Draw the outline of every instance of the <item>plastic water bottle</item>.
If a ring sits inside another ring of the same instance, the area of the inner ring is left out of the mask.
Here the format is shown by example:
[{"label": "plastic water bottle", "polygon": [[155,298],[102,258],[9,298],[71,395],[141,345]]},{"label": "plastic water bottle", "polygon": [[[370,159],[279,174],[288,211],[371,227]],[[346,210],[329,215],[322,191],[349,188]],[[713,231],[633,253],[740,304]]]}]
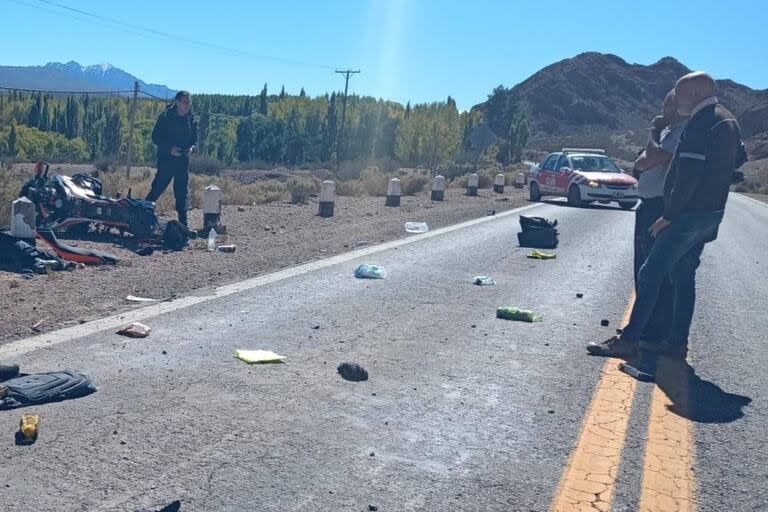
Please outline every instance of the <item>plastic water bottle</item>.
[{"label": "plastic water bottle", "polygon": [[217,234],[214,228],[213,228],[209,231],[207,241],[207,249],[212,252],[216,250],[216,238]]}]

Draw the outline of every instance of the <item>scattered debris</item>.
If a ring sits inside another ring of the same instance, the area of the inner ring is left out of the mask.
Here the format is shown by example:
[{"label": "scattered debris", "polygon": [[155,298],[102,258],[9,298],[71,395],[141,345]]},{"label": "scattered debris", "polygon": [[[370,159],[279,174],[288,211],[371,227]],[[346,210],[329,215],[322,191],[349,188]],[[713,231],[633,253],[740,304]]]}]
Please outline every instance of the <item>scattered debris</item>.
[{"label": "scattered debris", "polygon": [[38,428],[40,419],[39,415],[26,414],[21,416],[19,432],[21,434],[22,440],[25,444],[32,444],[37,440],[38,434]]},{"label": "scattered debris", "polygon": [[383,267],[376,265],[366,264],[362,264],[356,269],[354,274],[356,278],[375,279],[384,279],[388,276],[386,271]]},{"label": "scattered debris", "polygon": [[229,244],[227,245],[220,245],[216,248],[219,252],[230,253],[234,253],[236,250],[236,245],[234,244]]},{"label": "scattered debris", "polygon": [[361,247],[369,245],[369,242],[367,241],[358,241],[355,243],[355,247]]},{"label": "scattered debris", "polygon": [[532,323],[533,322],[542,322],[543,317],[534,313],[533,311],[520,309],[515,307],[497,307],[496,317],[500,319],[520,321]]},{"label": "scattered debris", "polygon": [[181,508],[181,502],[178,500],[176,500],[171,503],[161,508],[157,508],[153,507],[149,509],[139,509],[134,512],[180,512]]},{"label": "scattered debris", "polygon": [[654,382],[655,376],[651,368],[642,368],[625,362],[619,363],[619,370],[636,379],[643,382]]},{"label": "scattered debris", "polygon": [[286,356],[282,356],[277,354],[272,351],[264,350],[249,350],[237,349],[235,352],[235,357],[249,364],[265,364],[282,363]]},{"label": "scattered debris", "polygon": [[491,286],[496,284],[496,282],[492,277],[488,276],[477,276],[473,278],[473,284],[480,286]]},{"label": "scattered debris", "polygon": [[41,331],[40,326],[44,323],[45,319],[41,319],[33,325],[31,326],[31,330],[34,332],[38,333]]},{"label": "scattered debris", "polygon": [[354,363],[342,363],[337,367],[337,371],[344,380],[356,382],[368,380],[368,372],[361,365]]},{"label": "scattered debris", "polygon": [[531,253],[527,255],[527,258],[534,259],[548,260],[557,258],[556,254],[552,253],[545,253],[538,250],[534,249]]},{"label": "scattered debris", "polygon": [[495,216],[496,214],[496,210],[494,209],[490,209],[492,210],[488,210],[487,215],[488,216]]},{"label": "scattered debris", "polygon": [[238,212],[242,212],[241,213],[246,211],[244,207],[242,206],[238,206],[237,209]]},{"label": "scattered debris", "polygon": [[608,327],[610,322],[606,319],[602,319],[601,322],[601,326],[606,327]]},{"label": "scattered debris", "polygon": [[118,334],[133,338],[143,338],[148,336],[151,332],[151,328],[145,325],[138,322],[134,322],[117,331],[117,335]]},{"label": "scattered debris", "polygon": [[578,293],[577,292],[576,297],[580,299],[581,298],[583,298],[584,294],[582,293]]},{"label": "scattered debris", "polygon": [[312,329],[317,330],[321,329],[320,328],[320,325],[316,325],[312,327]]},{"label": "scattered debris", "polygon": [[477,327],[477,326],[476,324],[472,324],[471,327],[472,329],[473,327],[473,329]]},{"label": "scattered debris", "polygon": [[427,223],[421,222],[405,222],[405,228],[406,232],[414,234],[420,234],[428,232],[429,230]]},{"label": "scattered debris", "polygon": [[378,506],[377,506],[373,504],[369,504],[368,506],[368,510],[372,512],[374,512],[378,511]]},{"label": "scattered debris", "polygon": [[131,295],[126,296],[126,300],[130,302],[143,303],[154,303],[168,301],[172,300],[172,297],[161,299],[155,299],[151,298],[139,297]]}]

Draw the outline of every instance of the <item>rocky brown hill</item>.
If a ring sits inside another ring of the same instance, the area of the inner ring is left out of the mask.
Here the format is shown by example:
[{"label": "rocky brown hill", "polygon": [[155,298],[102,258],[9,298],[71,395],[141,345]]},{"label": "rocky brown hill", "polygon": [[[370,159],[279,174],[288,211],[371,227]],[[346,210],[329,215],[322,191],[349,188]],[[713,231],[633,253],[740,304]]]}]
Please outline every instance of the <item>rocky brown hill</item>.
[{"label": "rocky brown hill", "polygon": [[[529,113],[533,143],[581,134],[598,134],[602,137],[608,135],[619,137],[629,131],[638,131],[636,138],[643,133],[650,119],[659,112],[661,103],[665,95],[674,85],[677,79],[691,70],[672,57],[665,57],[652,65],[631,64],[614,55],[591,52],[558,62],[544,68],[519,84],[506,91],[510,98]],[[768,130],[768,90],[755,90],[730,80],[718,80],[719,96],[723,104],[737,115],[742,123],[745,138]],[[485,113],[487,102],[473,108]]]}]

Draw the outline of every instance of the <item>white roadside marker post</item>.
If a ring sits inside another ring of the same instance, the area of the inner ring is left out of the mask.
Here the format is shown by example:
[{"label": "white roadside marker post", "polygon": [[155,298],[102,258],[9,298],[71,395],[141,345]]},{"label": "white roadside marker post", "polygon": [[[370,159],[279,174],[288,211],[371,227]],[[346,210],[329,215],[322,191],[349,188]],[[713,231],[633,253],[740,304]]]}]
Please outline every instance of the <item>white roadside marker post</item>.
[{"label": "white roadside marker post", "polygon": [[445,179],[442,175],[438,175],[434,177],[431,195],[431,201],[444,201],[445,185]]},{"label": "white roadside marker post", "polygon": [[391,207],[399,207],[400,205],[402,190],[401,182],[398,178],[394,178],[389,181],[386,199],[386,206]]},{"label": "white roadside marker post", "polygon": [[468,176],[466,195],[469,196],[477,196],[478,189],[479,177],[477,173],[473,173]]},{"label": "white roadside marker post", "polygon": [[506,180],[505,174],[500,173],[496,175],[493,189],[495,193],[499,194],[503,194],[505,186]]},{"label": "white roadside marker post", "polygon": [[22,239],[28,242],[32,245],[36,245],[36,212],[34,203],[26,197],[22,197],[13,201],[11,207],[11,220],[10,235],[16,238]]},{"label": "white roadside marker post", "polygon": [[319,199],[319,208],[318,215],[321,217],[328,218],[334,216],[335,194],[335,182],[331,180],[327,180],[323,182]]},{"label": "white roadside marker post", "polygon": [[203,232],[208,233],[212,228],[218,232],[220,228],[221,210],[221,205],[223,193],[219,187],[215,185],[210,185],[205,188],[204,193],[203,220]]}]

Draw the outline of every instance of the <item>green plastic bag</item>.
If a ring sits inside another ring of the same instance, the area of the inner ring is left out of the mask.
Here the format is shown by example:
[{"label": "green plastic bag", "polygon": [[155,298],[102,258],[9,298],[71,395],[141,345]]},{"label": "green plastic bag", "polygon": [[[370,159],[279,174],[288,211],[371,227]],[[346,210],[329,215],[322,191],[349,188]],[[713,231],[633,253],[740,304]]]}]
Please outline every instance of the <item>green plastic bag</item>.
[{"label": "green plastic bag", "polygon": [[516,307],[497,307],[496,317],[500,319],[528,322],[530,323],[543,321],[543,317],[534,313],[533,311],[527,310],[522,310]]}]

